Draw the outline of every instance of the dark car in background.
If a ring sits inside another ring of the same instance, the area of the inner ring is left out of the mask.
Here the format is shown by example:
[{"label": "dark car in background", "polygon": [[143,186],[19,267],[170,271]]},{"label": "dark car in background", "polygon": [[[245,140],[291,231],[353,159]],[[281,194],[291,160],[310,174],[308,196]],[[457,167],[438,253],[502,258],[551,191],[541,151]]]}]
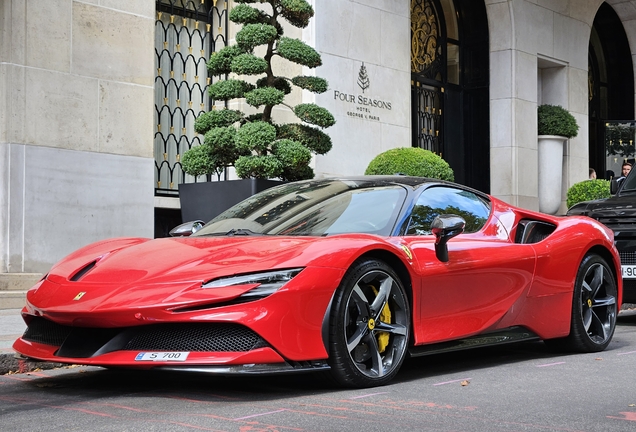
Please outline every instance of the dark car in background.
[{"label": "dark car in background", "polygon": [[604,224],[614,232],[615,244],[619,252],[621,263],[623,282],[623,303],[636,303],[636,170],[632,170],[624,180],[613,180],[611,184],[612,197],[605,199],[577,203],[568,210],[567,215],[586,215]]}]

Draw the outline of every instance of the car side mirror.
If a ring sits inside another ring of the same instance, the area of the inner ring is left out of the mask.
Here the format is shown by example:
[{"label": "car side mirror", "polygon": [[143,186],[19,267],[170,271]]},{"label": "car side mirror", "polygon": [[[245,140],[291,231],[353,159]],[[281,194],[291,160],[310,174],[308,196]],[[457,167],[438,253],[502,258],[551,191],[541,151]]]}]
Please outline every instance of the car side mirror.
[{"label": "car side mirror", "polygon": [[193,234],[202,228],[206,224],[200,220],[195,220],[197,221],[192,221],[181,224],[174,228],[168,234],[173,237],[185,237],[189,236]]},{"label": "car side mirror", "polygon": [[620,184],[619,180],[613,179],[610,182],[610,191],[611,195],[615,195],[618,191]]},{"label": "car side mirror", "polygon": [[436,236],[435,245],[436,256],[440,262],[448,262],[449,259],[448,254],[447,242],[452,238],[460,234],[464,231],[465,221],[462,217],[450,214],[436,216],[431,225],[431,232]]}]

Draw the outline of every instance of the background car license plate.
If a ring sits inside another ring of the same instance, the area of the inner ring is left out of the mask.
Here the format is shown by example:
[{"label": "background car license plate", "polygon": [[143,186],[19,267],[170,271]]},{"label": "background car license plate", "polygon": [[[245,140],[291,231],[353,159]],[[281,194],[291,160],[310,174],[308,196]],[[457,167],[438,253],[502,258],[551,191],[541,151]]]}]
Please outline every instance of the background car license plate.
[{"label": "background car license plate", "polygon": [[188,358],[189,352],[140,352],[135,356],[135,361],[184,361]]},{"label": "background car license plate", "polygon": [[623,265],[621,266],[622,272],[622,277],[625,279],[636,279],[636,265]]}]

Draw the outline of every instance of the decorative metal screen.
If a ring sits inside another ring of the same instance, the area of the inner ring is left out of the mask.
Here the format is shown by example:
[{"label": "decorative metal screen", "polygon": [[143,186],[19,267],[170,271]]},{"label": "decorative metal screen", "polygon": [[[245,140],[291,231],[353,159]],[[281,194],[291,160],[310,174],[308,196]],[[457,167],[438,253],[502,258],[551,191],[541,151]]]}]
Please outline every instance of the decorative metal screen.
[{"label": "decorative metal screen", "polygon": [[441,69],[444,64],[442,61],[442,31],[437,11],[431,0],[411,0],[411,68],[412,72],[427,78],[441,80]]},{"label": "decorative metal screen", "polygon": [[444,69],[445,65],[443,48],[444,38],[442,24],[439,19],[439,14],[434,1],[430,0],[411,0],[411,70],[413,78],[412,85],[412,92],[413,146],[426,149],[442,155],[442,114]]},{"label": "decorative metal screen", "polygon": [[228,37],[228,0],[158,0],[156,4],[157,16],[155,27],[155,65],[156,69],[155,88],[155,132],[154,141],[156,170],[155,175],[155,195],[177,195],[177,184],[185,182],[192,182],[197,180],[183,173],[180,160],[183,153],[193,146],[201,143],[202,137],[194,133],[194,121],[199,114],[210,109],[213,103],[206,90],[212,81],[207,72],[206,62],[211,54],[227,45]]},{"label": "decorative metal screen", "polygon": [[412,95],[415,99],[414,108],[414,137],[415,141],[414,146],[420,147],[438,154],[443,157],[442,152],[442,138],[441,134],[442,108],[442,92],[440,89],[415,82],[413,88]]}]

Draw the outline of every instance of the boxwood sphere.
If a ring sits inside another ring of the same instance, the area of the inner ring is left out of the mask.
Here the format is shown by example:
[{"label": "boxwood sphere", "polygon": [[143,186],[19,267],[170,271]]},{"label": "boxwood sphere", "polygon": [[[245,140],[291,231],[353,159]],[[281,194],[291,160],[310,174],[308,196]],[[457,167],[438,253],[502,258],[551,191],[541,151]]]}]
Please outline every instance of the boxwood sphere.
[{"label": "boxwood sphere", "polygon": [[450,181],[454,181],[454,174],[448,163],[439,156],[430,151],[419,148],[411,147],[405,147],[403,148],[397,148],[386,151],[376,156],[369,164],[365,172],[366,175],[388,175],[401,174],[413,176],[433,178]]}]

